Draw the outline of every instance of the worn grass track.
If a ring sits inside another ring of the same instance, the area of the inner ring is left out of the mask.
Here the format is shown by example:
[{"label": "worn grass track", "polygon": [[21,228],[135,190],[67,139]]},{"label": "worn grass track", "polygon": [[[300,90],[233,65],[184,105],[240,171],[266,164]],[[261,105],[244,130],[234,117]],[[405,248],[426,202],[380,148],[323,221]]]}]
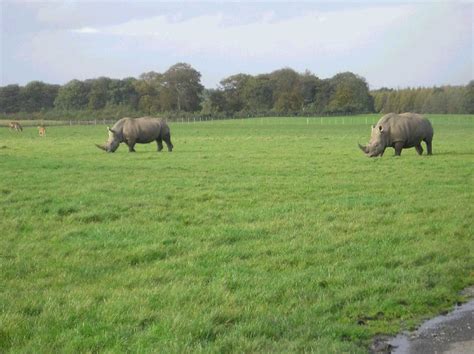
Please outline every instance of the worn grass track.
[{"label": "worn grass track", "polygon": [[188,124],[171,124],[174,153],[156,153],[156,144],[137,145],[137,153],[131,155],[123,145],[115,154],[105,154],[93,146],[107,138],[104,126],[49,127],[46,138],[38,138],[36,128],[26,128],[22,134],[0,129],[0,352],[9,352],[341,352],[365,352],[372,337],[379,333],[393,333],[414,326],[420,319],[446,309],[459,299],[458,290],[474,282],[473,234],[474,116],[431,116],[435,131],[432,157],[417,156],[414,149],[404,150],[398,159],[389,148],[383,158],[367,159],[357,148],[357,140],[369,139],[368,123],[377,121],[377,116],[330,119],[259,119]]}]

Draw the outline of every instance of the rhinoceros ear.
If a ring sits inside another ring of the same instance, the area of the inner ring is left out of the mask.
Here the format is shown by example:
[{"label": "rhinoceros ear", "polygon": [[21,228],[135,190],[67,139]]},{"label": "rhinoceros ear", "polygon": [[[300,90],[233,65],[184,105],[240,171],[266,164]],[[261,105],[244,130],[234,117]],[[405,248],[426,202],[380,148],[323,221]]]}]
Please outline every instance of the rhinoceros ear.
[{"label": "rhinoceros ear", "polygon": [[380,133],[383,133],[384,131],[383,127],[380,125],[379,128]]},{"label": "rhinoceros ear", "polygon": [[116,132],[112,129],[108,127],[107,126],[108,131],[114,134],[116,134]]}]

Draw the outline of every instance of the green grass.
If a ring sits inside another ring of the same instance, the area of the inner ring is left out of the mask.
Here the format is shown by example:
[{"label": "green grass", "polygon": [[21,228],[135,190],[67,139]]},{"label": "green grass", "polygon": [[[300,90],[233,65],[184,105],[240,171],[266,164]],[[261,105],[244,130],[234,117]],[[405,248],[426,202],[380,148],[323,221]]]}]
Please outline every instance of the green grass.
[{"label": "green grass", "polygon": [[452,306],[460,298],[459,291],[474,282],[473,232],[474,116],[431,116],[435,131],[432,157],[418,156],[414,149],[404,150],[401,157],[394,157],[390,148],[383,158],[369,159],[358,150],[356,142],[369,140],[369,124],[379,118],[375,116],[328,119],[258,119],[171,125],[174,153],[156,153],[156,144],[138,145],[134,155],[123,145],[114,155],[101,152],[92,144],[104,142],[107,134],[104,126],[49,127],[46,138],[38,138],[36,128],[27,128],[20,134],[0,128],[0,352],[209,352],[366,352],[371,339],[379,333],[395,333]]}]

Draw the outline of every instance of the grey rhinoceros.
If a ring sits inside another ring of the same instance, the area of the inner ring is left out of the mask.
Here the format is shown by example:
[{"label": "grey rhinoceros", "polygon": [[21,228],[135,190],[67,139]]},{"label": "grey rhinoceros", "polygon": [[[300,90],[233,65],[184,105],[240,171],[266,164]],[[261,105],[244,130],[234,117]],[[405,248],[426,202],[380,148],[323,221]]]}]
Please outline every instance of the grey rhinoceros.
[{"label": "grey rhinoceros", "polygon": [[108,152],[115,152],[121,143],[123,142],[127,144],[130,152],[135,152],[134,147],[136,143],[144,144],[156,141],[158,146],[158,152],[164,148],[162,143],[164,140],[170,153],[174,147],[171,141],[170,129],[166,122],[162,119],[149,117],[143,117],[141,118],[123,118],[114,124],[112,128],[107,127],[109,134],[109,138],[105,145],[100,145],[96,144],[97,147]]},{"label": "grey rhinoceros", "polygon": [[424,141],[426,143],[428,156],[432,154],[432,141],[434,132],[430,121],[418,114],[412,113],[404,113],[400,114],[390,113],[383,116],[376,124],[372,126],[371,138],[369,143],[365,146],[359,145],[360,149],[369,157],[382,156],[387,147],[394,147],[396,157],[401,154],[402,149],[414,147],[420,156],[423,152],[421,142]]}]

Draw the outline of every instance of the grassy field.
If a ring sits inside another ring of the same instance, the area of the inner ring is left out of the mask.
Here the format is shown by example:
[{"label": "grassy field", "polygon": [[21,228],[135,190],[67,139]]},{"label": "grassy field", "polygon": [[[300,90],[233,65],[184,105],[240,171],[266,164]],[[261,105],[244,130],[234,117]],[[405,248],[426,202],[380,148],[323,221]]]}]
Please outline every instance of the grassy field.
[{"label": "grassy field", "polygon": [[474,116],[431,116],[435,131],[432,157],[418,156],[414,149],[404,150],[401,157],[393,157],[393,149],[388,149],[383,158],[369,159],[358,150],[357,141],[366,142],[370,136],[369,126],[378,116],[338,118],[283,118],[177,124],[170,124],[175,151],[156,153],[156,144],[138,145],[132,155],[124,145],[114,154],[105,154],[92,144],[105,141],[107,134],[104,126],[49,127],[46,138],[39,138],[36,128],[25,128],[22,134],[0,128],[0,352],[164,352],[366,352],[372,338],[379,333],[396,333],[448,308],[461,299],[458,291],[474,282],[473,201],[474,193]]}]

